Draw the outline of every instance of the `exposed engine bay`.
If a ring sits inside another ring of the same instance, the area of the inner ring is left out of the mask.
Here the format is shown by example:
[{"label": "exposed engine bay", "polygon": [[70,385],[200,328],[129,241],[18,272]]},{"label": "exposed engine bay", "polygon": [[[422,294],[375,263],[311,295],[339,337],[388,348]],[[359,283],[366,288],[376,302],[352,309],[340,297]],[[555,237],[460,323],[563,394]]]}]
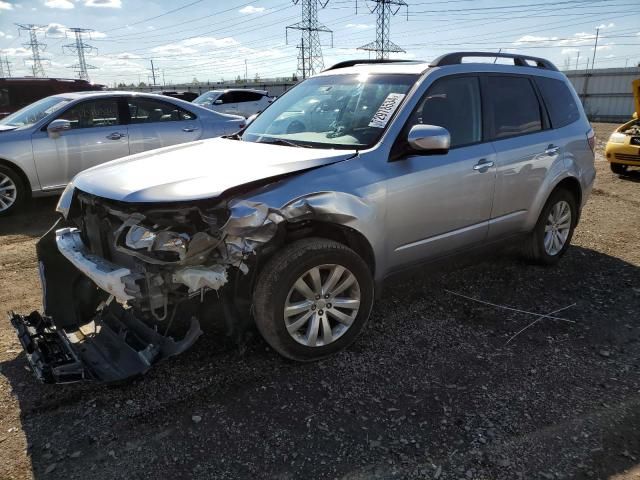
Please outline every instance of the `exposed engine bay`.
[{"label": "exposed engine bay", "polygon": [[636,120],[636,121],[632,123],[626,128],[619,133],[622,133],[628,135],[640,135],[640,120]]}]

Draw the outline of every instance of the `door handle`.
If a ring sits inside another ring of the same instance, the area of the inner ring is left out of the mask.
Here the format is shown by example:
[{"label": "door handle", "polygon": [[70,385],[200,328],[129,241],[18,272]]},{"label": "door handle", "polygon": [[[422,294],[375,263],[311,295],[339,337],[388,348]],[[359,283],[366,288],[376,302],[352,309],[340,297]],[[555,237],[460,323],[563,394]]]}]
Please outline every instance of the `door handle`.
[{"label": "door handle", "polygon": [[477,171],[483,172],[490,168],[494,166],[494,162],[493,161],[489,161],[485,159],[481,159],[476,165],[474,165],[473,169]]},{"label": "door handle", "polygon": [[546,148],[545,153],[547,155],[552,155],[558,153],[561,147],[551,144]]},{"label": "door handle", "polygon": [[126,136],[127,135],[119,132],[114,132],[106,136],[107,139],[114,140],[118,140]]},{"label": "door handle", "polygon": [[196,127],[186,127],[181,130],[184,132],[193,132],[198,130],[198,128]]}]

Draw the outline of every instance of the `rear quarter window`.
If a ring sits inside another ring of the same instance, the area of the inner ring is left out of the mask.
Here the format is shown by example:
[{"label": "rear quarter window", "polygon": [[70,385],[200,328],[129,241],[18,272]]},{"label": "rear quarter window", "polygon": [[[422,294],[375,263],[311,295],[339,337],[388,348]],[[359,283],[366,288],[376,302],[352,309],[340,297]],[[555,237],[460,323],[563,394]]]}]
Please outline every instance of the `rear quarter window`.
[{"label": "rear quarter window", "polygon": [[570,124],[576,121],[580,118],[580,112],[573,95],[565,82],[555,79],[543,77],[536,77],[535,81],[542,95],[543,99],[551,120],[552,128],[560,128]]}]

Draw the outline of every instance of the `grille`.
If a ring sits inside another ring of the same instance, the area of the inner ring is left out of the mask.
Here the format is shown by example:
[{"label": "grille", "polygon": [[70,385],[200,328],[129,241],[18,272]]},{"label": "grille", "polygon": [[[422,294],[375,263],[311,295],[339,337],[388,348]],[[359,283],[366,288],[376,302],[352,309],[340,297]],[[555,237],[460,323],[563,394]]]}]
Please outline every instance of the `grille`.
[{"label": "grille", "polygon": [[617,160],[628,161],[640,162],[640,154],[635,155],[631,154],[625,154],[617,153],[616,152],[615,157]]}]

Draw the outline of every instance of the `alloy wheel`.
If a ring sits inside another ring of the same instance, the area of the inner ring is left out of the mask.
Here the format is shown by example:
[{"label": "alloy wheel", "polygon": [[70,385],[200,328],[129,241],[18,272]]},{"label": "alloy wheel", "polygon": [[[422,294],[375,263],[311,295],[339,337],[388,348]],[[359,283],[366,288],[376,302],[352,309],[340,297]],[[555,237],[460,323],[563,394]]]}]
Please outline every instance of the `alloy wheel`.
[{"label": "alloy wheel", "polygon": [[544,247],[547,254],[551,256],[557,255],[564,247],[571,229],[572,221],[571,207],[567,201],[561,200],[552,207],[549,213],[545,227],[544,242]]},{"label": "alloy wheel", "polygon": [[310,347],[318,347],[327,345],[335,341],[347,332],[355,320],[359,311],[361,296],[360,287],[354,274],[343,266],[335,264],[326,264],[312,268],[301,275],[294,283],[287,295],[283,313],[286,328],[290,336],[300,344]]},{"label": "alloy wheel", "polygon": [[17,188],[13,180],[9,176],[5,174],[0,172],[0,212],[8,210],[15,202],[17,198]]}]

